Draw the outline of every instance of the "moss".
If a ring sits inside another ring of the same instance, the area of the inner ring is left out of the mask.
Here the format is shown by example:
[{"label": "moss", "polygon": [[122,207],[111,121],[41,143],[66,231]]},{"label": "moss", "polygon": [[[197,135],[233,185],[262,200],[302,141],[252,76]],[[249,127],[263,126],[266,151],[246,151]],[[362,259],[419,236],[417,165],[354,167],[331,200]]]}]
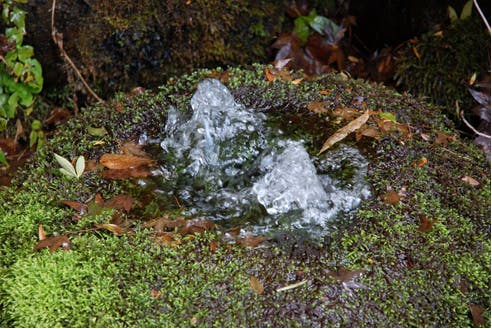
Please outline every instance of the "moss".
[{"label": "moss", "polygon": [[429,97],[431,101],[444,107],[446,113],[458,122],[455,112],[455,101],[459,102],[460,108],[465,110],[473,107],[475,102],[467,90],[469,78],[475,73],[484,74],[489,70],[490,38],[479,17],[472,17],[467,19],[456,21],[439,35],[434,32],[430,32],[421,36],[415,44],[409,43],[404,55],[397,61],[395,77],[400,85],[407,90],[416,95]]},{"label": "moss", "polygon": [[[296,85],[279,79],[269,83],[264,76],[264,66],[253,66],[251,70],[231,69],[224,76],[224,70],[200,70],[178,79],[171,79],[156,92],[134,97],[119,94],[113,105],[91,108],[56,134],[47,145],[24,169],[13,186],[0,192],[5,201],[0,207],[0,243],[2,255],[0,289],[0,317],[4,326],[31,326],[38,323],[48,326],[204,326],[323,327],[342,326],[377,327],[410,326],[442,326],[463,327],[473,325],[468,307],[471,303],[490,309],[490,172],[486,161],[474,146],[459,138],[444,145],[436,145],[421,138],[420,133],[436,138],[439,132],[454,134],[453,126],[435,107],[389,89],[336,75],[328,75]],[[267,247],[252,249],[227,244],[218,232],[181,238],[181,244],[171,247],[156,244],[150,231],[141,228],[141,222],[176,210],[162,204],[132,181],[106,181],[95,172],[85,174],[80,181],[68,180],[59,174],[52,152],[68,157],[83,154],[88,159],[96,159],[105,152],[115,152],[119,143],[130,139],[135,140],[144,132],[151,139],[161,135],[168,108],[173,107],[189,112],[189,101],[199,81],[210,76],[223,77],[237,101],[275,118],[277,124],[293,135],[308,136],[309,151],[314,155],[327,137],[342,125],[308,111],[307,104],[312,101],[327,101],[335,107],[357,107],[362,97],[368,109],[394,113],[398,121],[413,126],[414,135],[409,141],[393,133],[378,141],[364,140],[357,142],[350,136],[345,142],[358,146],[370,162],[367,178],[372,187],[373,198],[364,201],[359,209],[338,219],[322,243],[315,244],[290,234],[274,237]],[[119,193],[130,193],[142,202],[142,208],[134,210],[127,217],[133,224],[133,233],[119,237],[104,231],[71,234],[71,251],[33,252],[39,222],[49,232],[68,233],[110,220],[110,213],[84,217],[78,224],[72,221],[72,211],[57,203],[62,198],[83,202],[93,197],[97,190],[106,198]],[[348,288],[330,274],[340,269],[365,270],[356,280],[360,288]],[[395,205],[384,204],[379,197],[390,188],[398,192],[404,187],[407,195]],[[87,135],[87,126],[104,126],[109,131],[100,147],[93,143],[101,137]],[[250,275],[263,282],[265,292],[259,296],[249,287]],[[428,232],[419,232],[420,215],[435,221]],[[305,280],[304,285],[280,293],[276,289]],[[481,185],[472,186],[460,180],[464,176],[475,177]],[[421,167],[412,164],[424,157],[429,161]],[[46,299],[46,291],[52,291],[55,298]],[[116,103],[123,112],[111,110]],[[211,242],[219,242],[218,248],[211,248]],[[76,309],[74,299],[83,306]]]}]

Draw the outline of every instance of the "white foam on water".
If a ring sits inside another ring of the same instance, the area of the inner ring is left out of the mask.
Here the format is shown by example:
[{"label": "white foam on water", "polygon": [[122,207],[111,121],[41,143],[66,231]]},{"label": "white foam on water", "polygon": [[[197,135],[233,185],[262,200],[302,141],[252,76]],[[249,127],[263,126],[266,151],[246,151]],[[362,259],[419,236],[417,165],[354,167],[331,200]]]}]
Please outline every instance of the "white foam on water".
[{"label": "white foam on water", "polygon": [[[161,146],[165,152],[173,155],[171,163],[163,163],[161,171],[165,180],[176,180],[174,191],[186,205],[190,214],[201,214],[210,218],[226,220],[240,218],[253,209],[264,209],[264,216],[257,210],[259,220],[250,224],[252,231],[296,229],[319,233],[328,221],[342,211],[348,211],[358,206],[362,199],[371,196],[365,178],[367,163],[357,150],[346,146],[342,146],[324,156],[323,160],[316,159],[316,166],[301,142],[287,139],[265,126],[266,116],[235,102],[229,90],[216,79],[208,79],[201,82],[191,100],[192,116],[187,121],[183,114],[174,108],[170,109]],[[349,182],[341,181],[331,175],[344,169],[348,164],[353,173]]]}]

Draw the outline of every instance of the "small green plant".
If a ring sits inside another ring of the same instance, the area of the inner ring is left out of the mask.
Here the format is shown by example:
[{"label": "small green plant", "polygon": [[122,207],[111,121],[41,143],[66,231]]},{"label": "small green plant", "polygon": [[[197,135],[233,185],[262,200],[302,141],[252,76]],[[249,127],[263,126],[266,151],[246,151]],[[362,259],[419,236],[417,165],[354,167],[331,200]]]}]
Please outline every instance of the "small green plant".
[{"label": "small green plant", "polygon": [[[15,117],[18,108],[23,107],[27,115],[33,111],[34,95],[41,91],[43,84],[42,69],[40,64],[34,57],[34,48],[28,45],[23,45],[23,38],[26,33],[25,22],[25,12],[14,4],[17,3],[26,3],[28,0],[1,0],[2,8],[1,18],[5,24],[5,28],[4,33],[0,33],[0,132],[5,130],[9,120]],[[4,155],[0,149],[0,157]]]},{"label": "small green plant", "polygon": [[462,20],[467,18],[471,16],[473,7],[473,0],[469,0],[464,6],[459,17],[458,16],[454,8],[450,6],[448,6],[448,15],[452,23],[460,19]]},{"label": "small green plant", "polygon": [[44,145],[44,137],[45,137],[44,133],[42,129],[42,123],[38,120],[34,120],[31,125],[30,141],[29,146],[32,147],[36,145],[38,149]]},{"label": "small green plant", "polygon": [[316,11],[312,10],[308,16],[300,16],[295,19],[294,24],[295,24],[293,32],[305,43],[313,30],[317,32],[321,35],[325,37],[330,44],[334,45],[338,43],[343,37],[346,29],[341,25],[340,26],[328,18],[321,16],[317,15]]},{"label": "small green plant", "polygon": [[61,173],[62,173],[67,176],[73,178],[80,178],[84,172],[85,168],[85,160],[83,156],[79,156],[76,161],[75,168],[70,161],[63,157],[55,153],[55,158],[62,168],[59,169]]}]

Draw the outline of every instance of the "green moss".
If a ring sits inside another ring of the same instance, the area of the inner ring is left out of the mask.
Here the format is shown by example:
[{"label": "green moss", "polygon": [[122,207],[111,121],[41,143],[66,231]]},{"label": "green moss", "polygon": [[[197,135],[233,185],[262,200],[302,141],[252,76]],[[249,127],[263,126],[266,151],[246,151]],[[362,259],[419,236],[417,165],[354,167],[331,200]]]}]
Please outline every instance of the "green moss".
[{"label": "green moss", "polygon": [[[459,102],[460,108],[466,110],[471,108],[476,104],[467,90],[470,77],[475,73],[484,75],[489,69],[490,37],[483,25],[482,21],[477,17],[472,17],[467,19],[456,21],[440,35],[430,32],[422,36],[415,45],[410,43],[404,55],[398,60],[395,77],[400,85],[407,90],[416,95],[429,97],[431,101],[444,107],[447,114],[458,121],[455,110],[455,101]],[[415,51],[420,55],[416,56]]]},{"label": "green moss", "polygon": [[[218,233],[181,238],[183,243],[170,248],[156,244],[150,231],[141,228],[142,221],[176,211],[140,189],[139,184],[129,181],[106,181],[95,172],[87,172],[78,182],[59,175],[53,152],[69,157],[82,154],[88,159],[96,159],[103,153],[116,151],[119,142],[136,139],[144,132],[151,139],[160,136],[170,106],[188,112],[190,99],[199,80],[225,72],[221,70],[203,70],[169,81],[156,92],[134,97],[119,95],[117,101],[124,112],[113,111],[111,106],[90,108],[56,134],[47,145],[21,172],[11,188],[0,191],[4,204],[0,206],[0,250],[2,254],[0,270],[0,317],[4,326],[129,326],[151,327],[196,326],[330,327],[336,326],[386,327],[401,326],[443,326],[460,327],[473,325],[468,307],[471,303],[490,309],[490,172],[486,161],[474,146],[460,139],[437,147],[419,137],[420,131],[434,138],[439,132],[454,133],[452,126],[434,107],[389,89],[336,75],[328,75],[296,85],[279,79],[269,83],[265,77],[263,66],[253,66],[252,70],[230,69],[227,84],[237,101],[273,117],[289,134],[306,137],[310,153],[315,154],[326,138],[343,125],[308,111],[307,104],[312,101],[332,102],[332,107],[354,107],[354,97],[365,97],[368,109],[394,113],[398,121],[412,126],[416,133],[409,141],[394,133],[376,141],[347,138],[346,142],[360,147],[370,162],[367,179],[373,189],[373,198],[364,201],[359,209],[337,220],[322,245],[304,242],[294,235],[277,236],[268,247],[254,249],[227,245]],[[72,233],[78,230],[109,221],[111,213],[83,217],[77,224],[72,219],[73,211],[57,202],[63,198],[86,203],[98,191],[106,198],[125,192],[142,201],[142,208],[136,207],[126,218],[134,224],[133,234],[117,237],[106,231]],[[48,233],[71,234],[71,251],[36,252],[32,249],[37,240],[37,227],[41,222]],[[347,288],[329,273],[338,269],[365,270],[356,280],[363,288]],[[390,188],[398,192],[404,187],[406,196],[395,205],[384,204],[379,197]],[[95,146],[98,137],[87,135],[86,126],[106,127],[105,145]],[[257,278],[265,287],[264,294],[256,295],[249,286],[249,276]],[[430,231],[419,232],[420,215],[435,221]],[[478,179],[480,186],[472,186],[460,180],[464,175]],[[306,284],[280,293],[277,289],[304,280]],[[419,168],[415,163],[425,156],[429,162]],[[213,242],[221,242],[213,253],[209,244]],[[54,298],[46,298],[46,291],[53,291]],[[350,175],[350,168],[341,174]],[[82,306],[76,309],[74,300]]]}]

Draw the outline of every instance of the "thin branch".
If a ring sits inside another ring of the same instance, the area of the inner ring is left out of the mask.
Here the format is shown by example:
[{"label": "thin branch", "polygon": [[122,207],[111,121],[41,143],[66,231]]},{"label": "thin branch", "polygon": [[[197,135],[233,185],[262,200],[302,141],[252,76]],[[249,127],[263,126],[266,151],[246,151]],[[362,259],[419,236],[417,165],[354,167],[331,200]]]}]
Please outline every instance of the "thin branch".
[{"label": "thin branch", "polygon": [[478,4],[477,0],[473,0],[475,8],[476,8],[483,21],[487,27],[487,28],[490,34],[491,30],[491,29],[490,25],[487,20],[485,16],[481,10]]},{"label": "thin branch", "polygon": [[63,57],[66,61],[72,68],[88,92],[99,102],[104,102],[104,100],[97,95],[88,84],[85,80],[82,75],[66,52],[63,47],[63,35],[56,30],[55,23],[55,14],[56,0],[53,0],[52,4],[51,23],[52,36],[53,40],[58,47]]},{"label": "thin branch", "polygon": [[463,121],[472,131],[478,135],[486,138],[491,139],[491,136],[488,135],[480,132],[478,131],[464,118],[463,111],[461,111],[460,114],[460,116]]}]

